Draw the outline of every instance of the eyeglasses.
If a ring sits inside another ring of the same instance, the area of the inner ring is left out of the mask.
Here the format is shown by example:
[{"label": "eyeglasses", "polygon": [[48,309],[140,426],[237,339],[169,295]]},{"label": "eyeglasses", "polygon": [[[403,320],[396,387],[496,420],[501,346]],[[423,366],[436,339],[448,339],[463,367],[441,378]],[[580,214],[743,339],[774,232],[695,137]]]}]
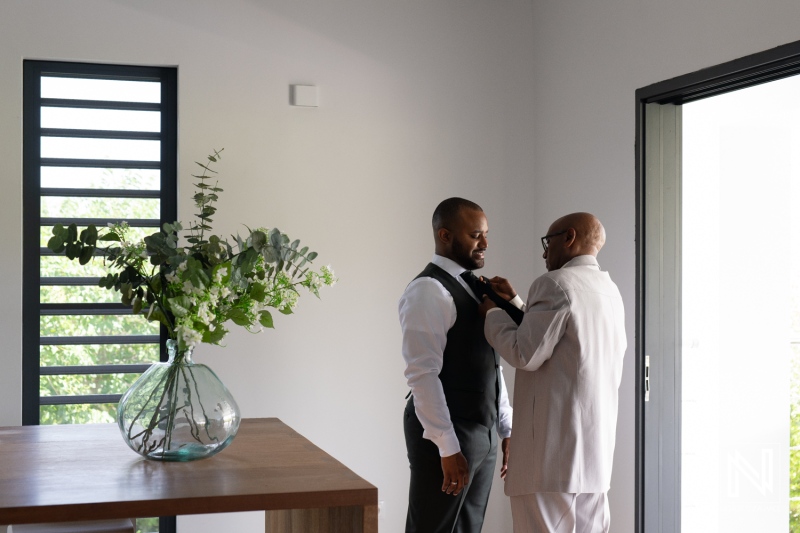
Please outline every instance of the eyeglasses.
[{"label": "eyeglasses", "polygon": [[542,237],[541,236],[541,240],[543,248],[545,252],[548,250],[549,242],[551,238],[567,233],[569,231],[568,229]]}]

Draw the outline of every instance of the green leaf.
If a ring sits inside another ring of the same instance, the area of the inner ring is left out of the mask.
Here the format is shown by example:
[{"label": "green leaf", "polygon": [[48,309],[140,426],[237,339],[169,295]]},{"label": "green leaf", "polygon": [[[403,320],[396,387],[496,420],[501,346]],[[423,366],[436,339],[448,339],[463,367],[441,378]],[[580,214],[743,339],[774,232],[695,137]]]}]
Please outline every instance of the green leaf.
[{"label": "green leaf", "polygon": [[285,315],[289,315],[293,314],[293,310],[292,309],[287,307],[288,308],[284,308],[280,309],[280,312]]},{"label": "green leaf", "polygon": [[298,239],[294,241],[293,241],[290,247],[292,250],[296,250],[300,243],[300,240]]},{"label": "green leaf", "polygon": [[142,306],[142,298],[138,296],[133,300],[133,314],[138,314],[141,312]]},{"label": "green leaf", "polygon": [[266,310],[260,312],[259,322],[262,326],[268,328],[274,328],[273,318],[270,312]]},{"label": "green leaf", "polygon": [[67,237],[65,240],[71,243],[76,241],[78,237],[77,224],[73,223],[69,225],[68,230]]},{"label": "green leaf", "polygon": [[79,256],[79,264],[84,265],[90,262],[93,256],[94,246],[86,245],[81,250]]},{"label": "green leaf", "polygon": [[250,295],[252,299],[259,302],[263,302],[266,296],[266,289],[265,285],[258,283],[252,283],[250,291]]},{"label": "green leaf", "polygon": [[59,235],[55,235],[48,240],[47,247],[52,251],[56,253],[60,253],[64,251],[65,247],[64,245],[64,241]]},{"label": "green leaf", "polygon": [[180,295],[172,298],[167,299],[168,307],[173,314],[178,317],[183,317],[189,314],[191,307],[191,302],[188,296],[184,295]]},{"label": "green leaf", "polygon": [[148,311],[148,320],[153,321],[157,321],[169,328],[172,326],[167,318],[158,306],[154,302],[150,307]]},{"label": "green leaf", "polygon": [[208,171],[214,173],[218,173],[206,165],[202,163],[198,162],[194,162],[198,165]]},{"label": "green leaf", "polygon": [[318,255],[317,252],[309,252],[306,257],[308,261],[313,261],[317,256]]},{"label": "green leaf", "polygon": [[228,318],[236,324],[240,326],[246,326],[250,324],[250,322],[247,316],[243,310],[236,308],[232,308],[228,313]]},{"label": "green leaf", "polygon": [[82,247],[79,242],[71,242],[66,245],[66,249],[65,254],[69,259],[73,260],[79,256],[81,252]]},{"label": "green leaf", "polygon": [[121,237],[120,239],[119,235],[114,232],[109,232],[103,235],[99,237],[98,236],[98,240],[103,241],[112,241],[121,242]]},{"label": "green leaf", "polygon": [[202,338],[202,342],[212,344],[218,344],[224,337],[227,332],[227,330],[218,324],[214,331],[207,330],[203,331]]},{"label": "green leaf", "polygon": [[251,232],[251,233],[247,240],[247,245],[253,247],[257,252],[261,252],[262,248],[267,245],[267,235],[263,231],[258,230]]},{"label": "green leaf", "polygon": [[281,246],[281,242],[282,240],[280,231],[276,228],[270,229],[269,236],[270,243],[274,248],[279,249]]}]

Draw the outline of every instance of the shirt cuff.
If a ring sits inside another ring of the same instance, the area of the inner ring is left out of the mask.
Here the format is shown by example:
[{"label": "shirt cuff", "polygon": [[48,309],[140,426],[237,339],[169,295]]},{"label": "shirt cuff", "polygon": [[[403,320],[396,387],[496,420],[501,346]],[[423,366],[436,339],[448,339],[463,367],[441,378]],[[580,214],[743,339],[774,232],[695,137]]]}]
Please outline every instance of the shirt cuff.
[{"label": "shirt cuff", "polygon": [[455,454],[461,451],[459,442],[453,430],[447,431],[437,438],[431,439],[438,448],[439,450],[440,457],[447,457]]},{"label": "shirt cuff", "polygon": [[515,295],[510,301],[510,303],[516,307],[521,310],[524,310],[524,304],[523,300],[518,296],[520,295]]}]

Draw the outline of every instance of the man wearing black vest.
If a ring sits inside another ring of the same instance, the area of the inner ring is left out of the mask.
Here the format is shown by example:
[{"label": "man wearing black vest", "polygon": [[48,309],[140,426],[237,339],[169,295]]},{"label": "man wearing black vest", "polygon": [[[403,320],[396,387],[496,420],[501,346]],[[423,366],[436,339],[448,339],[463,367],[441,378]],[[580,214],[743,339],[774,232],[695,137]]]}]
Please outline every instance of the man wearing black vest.
[{"label": "man wearing black vest", "polygon": [[[407,366],[405,373],[411,392],[404,414],[404,430],[410,469],[409,503],[406,526],[406,533],[480,533],[495,469],[498,435],[502,440],[503,461],[500,475],[505,476],[511,428],[511,409],[497,356],[484,337],[484,321],[478,309],[480,299],[471,288],[471,270],[483,268],[487,242],[488,224],[482,209],[475,203],[459,198],[450,198],[440,203],[433,215],[435,253],[431,262],[408,286],[399,302],[400,321],[403,335],[402,352]],[[521,307],[523,302],[517,296],[516,306]]]}]

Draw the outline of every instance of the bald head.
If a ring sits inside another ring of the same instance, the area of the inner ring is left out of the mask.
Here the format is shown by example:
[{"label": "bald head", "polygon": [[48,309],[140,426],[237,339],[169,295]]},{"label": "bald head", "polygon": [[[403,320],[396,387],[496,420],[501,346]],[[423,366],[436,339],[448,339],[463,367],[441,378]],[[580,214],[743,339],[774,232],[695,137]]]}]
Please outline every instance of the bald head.
[{"label": "bald head", "polygon": [[571,259],[580,255],[589,255],[596,256],[605,243],[606,237],[604,227],[598,218],[590,213],[582,212],[577,212],[563,216],[551,224],[547,234],[552,235],[559,234],[552,239],[544,256],[548,270],[558,269]]}]

